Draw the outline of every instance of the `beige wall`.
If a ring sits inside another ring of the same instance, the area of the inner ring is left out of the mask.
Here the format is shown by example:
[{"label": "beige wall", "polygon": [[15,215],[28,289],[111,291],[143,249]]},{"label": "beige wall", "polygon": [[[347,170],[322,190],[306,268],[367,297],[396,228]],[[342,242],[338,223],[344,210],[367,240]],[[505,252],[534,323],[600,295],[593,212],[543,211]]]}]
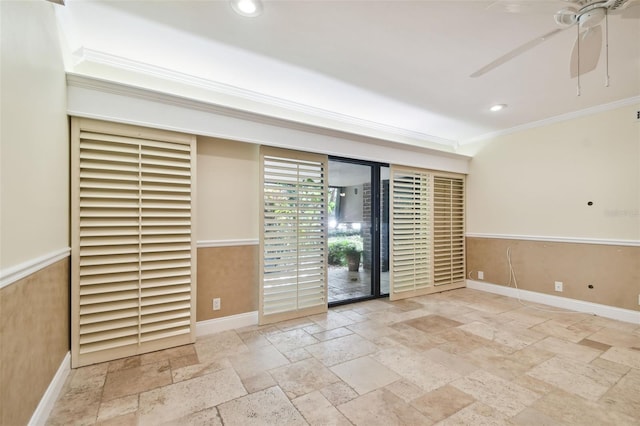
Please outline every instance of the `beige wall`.
[{"label": "beige wall", "polygon": [[[16,271],[36,259],[69,248],[68,124],[66,114],[65,77],[56,29],[53,4],[43,1],[1,1],[0,5],[1,25],[1,51],[0,218],[0,269]],[[69,259],[64,259],[0,289],[0,387],[1,425],[27,424],[69,349]]]},{"label": "beige wall", "polygon": [[[198,252],[197,291],[197,321],[201,321],[254,311],[258,310],[258,287],[259,249],[257,245],[246,245],[242,246],[198,248]],[[221,309],[214,311],[212,307],[213,298],[221,298]]]},{"label": "beige wall", "polygon": [[258,145],[205,137],[197,137],[197,183],[198,187],[197,224],[197,241],[258,239],[258,201],[259,196],[258,163],[259,149]]},{"label": "beige wall", "polygon": [[[511,248],[511,258],[513,269],[517,279],[518,288],[526,290],[632,310],[640,310],[638,299],[640,292],[640,247],[574,243],[487,238],[472,238],[467,238],[467,270],[471,279],[478,280],[478,271],[484,272],[484,281],[495,284],[505,285],[509,283],[509,266],[507,258],[507,249]],[[557,293],[554,289],[555,280],[563,283],[563,291]]]},{"label": "beige wall", "polygon": [[66,96],[65,75],[58,40],[53,4],[40,1],[36,2],[2,1],[0,5],[2,23],[1,58],[1,154],[0,181],[1,207],[0,268],[4,269],[65,248],[69,246],[69,177],[68,123],[66,116]]},{"label": "beige wall", "polygon": [[[477,279],[477,271],[483,271],[485,282],[506,285],[509,277],[506,249],[512,247],[515,272],[523,289],[633,310],[637,310],[640,291],[640,247],[635,246],[640,240],[640,124],[634,120],[640,105],[633,105],[504,136],[485,142],[471,162],[467,185],[467,267],[472,279]],[[554,281],[564,282],[564,290],[561,294],[554,291]],[[583,243],[561,242],[563,238],[583,240]],[[531,241],[517,236],[530,236],[542,241]]]},{"label": "beige wall", "polygon": [[[197,196],[197,239],[202,246],[198,248],[197,297],[197,321],[201,321],[258,310],[258,245],[245,240],[258,240],[259,164],[259,145],[198,136],[197,145]],[[221,310],[212,311],[212,298],[221,298]],[[220,247],[205,247],[212,244]]]},{"label": "beige wall", "polygon": [[69,349],[69,259],[64,259],[0,290],[0,391],[0,425],[14,425],[27,424],[39,402]]},{"label": "beige wall", "polygon": [[479,233],[607,239],[640,240],[640,123],[635,121],[635,112],[640,109],[638,104],[503,136],[488,142],[471,161],[467,187],[467,233]]}]

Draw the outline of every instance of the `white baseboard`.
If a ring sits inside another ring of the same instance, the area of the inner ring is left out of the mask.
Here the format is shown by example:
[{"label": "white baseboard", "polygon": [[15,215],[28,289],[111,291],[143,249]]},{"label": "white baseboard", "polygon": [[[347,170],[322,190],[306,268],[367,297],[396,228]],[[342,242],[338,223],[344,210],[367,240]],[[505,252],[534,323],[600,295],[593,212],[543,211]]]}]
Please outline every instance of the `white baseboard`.
[{"label": "white baseboard", "polygon": [[70,371],[70,352],[67,352],[59,367],[32,416],[28,424],[30,426],[39,426],[45,424],[61,391]]},{"label": "white baseboard", "polygon": [[640,311],[636,311],[574,299],[545,294],[526,290],[520,290],[510,287],[472,280],[466,280],[466,284],[468,288],[479,290],[514,298],[519,298],[522,300],[580,312],[587,313],[635,324],[640,324]]},{"label": "white baseboard", "polygon": [[196,336],[198,337],[210,334],[228,330],[250,326],[258,324],[258,314],[257,310],[252,312],[249,312],[225,317],[202,321],[196,323]]}]

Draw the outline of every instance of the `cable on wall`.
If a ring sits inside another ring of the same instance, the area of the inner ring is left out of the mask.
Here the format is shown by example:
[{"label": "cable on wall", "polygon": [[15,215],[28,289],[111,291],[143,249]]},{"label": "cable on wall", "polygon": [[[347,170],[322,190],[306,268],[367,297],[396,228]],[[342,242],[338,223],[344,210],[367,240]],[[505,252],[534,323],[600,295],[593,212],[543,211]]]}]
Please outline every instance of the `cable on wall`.
[{"label": "cable on wall", "polygon": [[[509,269],[510,274],[509,279],[507,286],[511,287],[512,281],[517,292],[516,297],[519,303],[525,307],[541,311],[562,314],[582,314],[586,312],[582,312],[561,310],[549,309],[542,308],[537,306],[524,303],[520,297],[520,289],[517,283],[517,278],[513,266],[511,256],[512,248],[508,247],[506,252]],[[593,315],[597,315],[593,312],[588,312],[586,313]]]}]

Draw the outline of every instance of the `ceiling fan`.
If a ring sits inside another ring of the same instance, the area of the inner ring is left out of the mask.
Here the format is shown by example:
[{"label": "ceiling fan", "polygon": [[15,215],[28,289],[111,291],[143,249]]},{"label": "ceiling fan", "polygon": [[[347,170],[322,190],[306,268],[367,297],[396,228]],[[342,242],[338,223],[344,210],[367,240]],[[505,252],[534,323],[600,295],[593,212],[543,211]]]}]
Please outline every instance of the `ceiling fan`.
[{"label": "ceiling fan", "polygon": [[[578,33],[571,55],[570,66],[570,77],[574,78],[595,69],[598,63],[602,46],[603,34],[601,23],[605,21],[605,45],[608,62],[608,22],[607,18],[609,14],[620,14],[624,18],[640,18],[640,0],[562,0],[569,4],[554,14],[554,19],[558,27],[516,48],[476,71],[469,77],[476,78],[485,74],[567,29],[575,25]],[[508,0],[492,3],[504,5],[507,12],[518,13],[527,9],[519,6],[526,2],[513,2]],[[608,71],[605,85],[608,85]]]}]

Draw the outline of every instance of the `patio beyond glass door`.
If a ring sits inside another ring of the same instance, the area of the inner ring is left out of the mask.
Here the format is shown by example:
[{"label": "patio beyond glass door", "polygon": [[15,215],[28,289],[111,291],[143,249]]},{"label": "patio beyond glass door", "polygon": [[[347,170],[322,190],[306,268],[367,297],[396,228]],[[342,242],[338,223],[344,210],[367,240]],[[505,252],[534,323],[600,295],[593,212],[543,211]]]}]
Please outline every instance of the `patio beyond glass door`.
[{"label": "patio beyond glass door", "polygon": [[[386,175],[386,187],[388,191],[388,167],[373,163],[334,158],[330,158],[328,175],[329,179],[328,204],[329,219],[328,228],[328,302],[332,305],[380,296],[388,293],[388,278],[381,293],[381,270],[388,277],[388,247],[388,227],[383,223],[388,221],[388,202],[384,203],[385,198],[383,192],[385,185],[380,175]],[[386,217],[384,213],[385,207],[387,212]]]}]

